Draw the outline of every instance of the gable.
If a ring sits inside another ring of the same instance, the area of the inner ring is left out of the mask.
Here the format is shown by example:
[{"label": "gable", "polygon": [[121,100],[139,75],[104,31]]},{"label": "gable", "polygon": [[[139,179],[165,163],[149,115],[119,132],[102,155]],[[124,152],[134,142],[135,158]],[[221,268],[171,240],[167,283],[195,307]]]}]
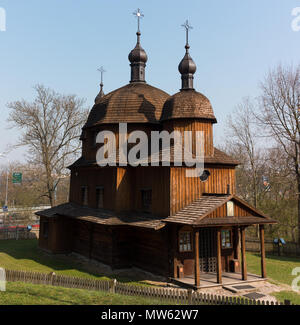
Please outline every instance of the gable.
[{"label": "gable", "polygon": [[[276,223],[276,221],[271,219],[235,195],[205,194],[193,202],[182,209],[174,215],[167,218],[163,221],[181,224],[188,224],[194,226],[211,226],[213,225],[218,226],[227,224],[234,225],[240,225],[242,224],[247,225],[265,223]],[[229,216],[227,212],[227,202],[233,202],[234,204],[233,209],[234,215]]]}]

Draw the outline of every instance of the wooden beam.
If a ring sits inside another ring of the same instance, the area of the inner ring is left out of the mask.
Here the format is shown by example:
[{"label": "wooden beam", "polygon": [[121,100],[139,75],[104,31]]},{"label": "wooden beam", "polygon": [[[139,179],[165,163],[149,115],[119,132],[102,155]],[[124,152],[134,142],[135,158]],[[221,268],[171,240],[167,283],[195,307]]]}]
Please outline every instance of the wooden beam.
[{"label": "wooden beam", "polygon": [[221,252],[221,229],[217,229],[217,283],[221,284],[222,282],[222,269]]},{"label": "wooden beam", "polygon": [[195,253],[194,259],[195,271],[194,269],[195,282],[195,286],[198,287],[200,286],[200,272],[199,255],[199,229],[196,229],[194,235],[194,255]]},{"label": "wooden beam", "polygon": [[242,280],[247,280],[247,268],[246,263],[245,246],[245,228],[243,227],[242,226],[240,230],[241,234],[241,262],[242,276]]},{"label": "wooden beam", "polygon": [[264,234],[264,225],[259,225],[260,240],[261,258],[261,272],[262,278],[266,278],[266,270],[265,255],[265,251]]},{"label": "wooden beam", "polygon": [[239,251],[239,231],[238,227],[234,227],[234,259],[240,260],[239,259],[239,254],[240,256]]}]

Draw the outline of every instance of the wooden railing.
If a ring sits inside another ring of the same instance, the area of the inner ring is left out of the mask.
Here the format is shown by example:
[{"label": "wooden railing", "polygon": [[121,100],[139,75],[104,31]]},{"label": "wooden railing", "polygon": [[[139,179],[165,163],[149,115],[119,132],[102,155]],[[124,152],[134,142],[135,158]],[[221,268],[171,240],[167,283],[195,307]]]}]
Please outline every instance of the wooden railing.
[{"label": "wooden railing", "polygon": [[130,285],[118,282],[117,280],[104,280],[90,279],[60,275],[57,275],[53,273],[48,274],[36,272],[21,271],[13,270],[5,270],[6,276],[6,281],[10,282],[14,282],[18,281],[36,284],[48,285],[90,290],[106,291],[107,292],[131,296],[138,296],[150,298],[155,298],[163,302],[171,304],[194,305],[290,305],[290,301],[286,300],[284,303],[269,301],[259,301],[236,297],[215,295],[196,292],[192,290],[154,287]]}]

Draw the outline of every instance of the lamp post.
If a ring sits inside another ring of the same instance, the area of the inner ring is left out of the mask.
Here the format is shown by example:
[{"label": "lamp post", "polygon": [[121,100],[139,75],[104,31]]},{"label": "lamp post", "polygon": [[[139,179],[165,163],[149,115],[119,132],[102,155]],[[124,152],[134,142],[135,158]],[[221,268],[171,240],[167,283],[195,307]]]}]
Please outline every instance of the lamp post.
[{"label": "lamp post", "polygon": [[[5,200],[5,204],[4,204],[7,208],[8,202],[8,179],[9,167],[7,167],[6,174],[6,189]],[[3,152],[1,154],[0,152],[0,157],[2,157],[6,159],[8,163],[8,160],[6,156],[6,154],[7,153]],[[4,218],[3,223],[5,223],[6,215],[6,211],[2,211],[4,212]]]}]

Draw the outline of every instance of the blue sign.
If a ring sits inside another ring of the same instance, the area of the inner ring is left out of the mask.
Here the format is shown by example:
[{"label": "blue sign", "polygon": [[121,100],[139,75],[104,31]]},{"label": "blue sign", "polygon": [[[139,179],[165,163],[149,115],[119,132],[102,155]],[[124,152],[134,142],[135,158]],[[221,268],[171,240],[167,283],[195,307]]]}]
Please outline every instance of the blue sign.
[{"label": "blue sign", "polygon": [[4,212],[8,212],[8,206],[4,206],[2,207],[3,211]]}]

